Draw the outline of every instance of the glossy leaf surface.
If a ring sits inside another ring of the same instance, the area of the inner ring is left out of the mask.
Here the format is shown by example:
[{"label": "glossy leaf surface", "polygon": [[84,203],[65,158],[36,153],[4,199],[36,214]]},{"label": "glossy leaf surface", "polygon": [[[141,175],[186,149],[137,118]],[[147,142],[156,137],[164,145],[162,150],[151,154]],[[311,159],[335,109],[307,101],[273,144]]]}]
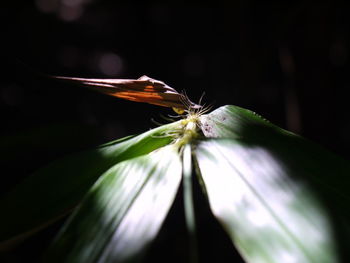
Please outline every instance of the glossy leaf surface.
[{"label": "glossy leaf surface", "polygon": [[[234,242],[240,249],[243,256],[250,262],[295,262],[340,262],[349,257],[348,247],[349,237],[349,182],[350,167],[349,163],[319,146],[301,137],[277,127],[251,111],[233,106],[225,106],[201,117],[202,130],[208,141],[199,144],[197,156],[213,212],[223,224]],[[314,244],[318,245],[321,249],[315,248]],[[227,140],[212,140],[218,138]],[[216,177],[208,175],[215,173]]]},{"label": "glossy leaf surface", "polygon": [[347,203],[350,202],[350,165],[349,161],[345,160],[316,144],[290,132],[282,129],[274,125],[252,111],[235,106],[228,105],[221,107],[210,113],[201,117],[202,130],[206,138],[223,138],[236,139],[249,145],[262,147],[272,153],[276,158],[281,160],[292,172],[297,179],[301,177],[315,187],[322,196],[325,196],[330,205],[343,213],[345,217],[350,218],[349,210]]},{"label": "glossy leaf surface", "polygon": [[133,262],[138,260],[151,241],[154,239],[172,204],[180,183],[182,166],[176,147],[172,146],[166,146],[152,153],[120,163],[108,170],[93,187],[76,212],[72,217],[53,246],[49,254],[47,262]]},{"label": "glossy leaf surface", "polygon": [[[54,162],[30,176],[14,189],[5,196],[0,202],[3,212],[0,218],[0,242],[2,246],[6,246],[19,239],[24,237],[41,228],[65,214],[77,205],[77,204],[99,177],[103,173],[112,166],[119,162],[148,153],[171,142],[172,138],[166,135],[169,130],[173,131],[179,124],[173,123],[149,131],[138,136],[125,138],[103,145],[95,150],[88,151],[72,155]],[[25,222],[22,218],[26,218]]]},{"label": "glossy leaf surface", "polygon": [[290,171],[270,153],[263,148],[244,145],[231,140],[212,140],[200,144],[197,149],[198,162],[213,213],[223,225],[247,262],[338,262],[335,250],[335,243],[329,216],[308,187],[301,182],[293,181],[290,176]]}]

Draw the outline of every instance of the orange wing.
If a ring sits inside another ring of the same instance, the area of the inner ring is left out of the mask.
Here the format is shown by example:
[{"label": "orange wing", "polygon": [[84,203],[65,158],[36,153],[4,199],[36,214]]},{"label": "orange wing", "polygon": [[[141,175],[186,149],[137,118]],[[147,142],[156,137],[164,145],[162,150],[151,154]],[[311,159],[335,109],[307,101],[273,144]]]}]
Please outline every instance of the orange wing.
[{"label": "orange wing", "polygon": [[161,81],[150,78],[146,76],[143,76],[136,80],[132,79],[91,79],[85,78],[63,77],[57,76],[53,78],[74,83],[88,87],[105,94],[132,101],[141,102],[162,106],[180,109],[192,108],[194,109],[202,107],[192,102],[184,95],[178,92]]}]

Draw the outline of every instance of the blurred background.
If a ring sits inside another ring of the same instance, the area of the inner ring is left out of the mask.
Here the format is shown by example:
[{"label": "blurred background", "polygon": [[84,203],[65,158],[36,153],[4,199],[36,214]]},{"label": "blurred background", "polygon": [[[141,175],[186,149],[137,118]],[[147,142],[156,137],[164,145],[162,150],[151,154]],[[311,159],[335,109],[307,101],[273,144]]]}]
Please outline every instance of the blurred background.
[{"label": "blurred background", "polygon": [[253,110],[275,124],[299,134],[346,158],[350,157],[348,149],[350,144],[348,115],[349,63],[350,10],[346,2],[336,1],[259,1],[255,0],[200,3],[185,1],[133,3],[129,1],[97,0],[37,0],[32,1],[5,1],[1,8],[1,64],[0,107],[1,127],[0,148],[2,163],[1,192],[5,192],[25,176],[51,161],[70,153],[80,151],[127,135],[140,133],[156,126],[150,119],[165,123],[160,115],[172,114],[171,110],[151,105],[120,100],[82,88],[43,81],[31,71],[54,75],[95,78],[137,78],[144,75],[161,80],[179,91],[185,90],[192,101],[196,102],[205,91],[204,102],[218,107],[229,103]]}]

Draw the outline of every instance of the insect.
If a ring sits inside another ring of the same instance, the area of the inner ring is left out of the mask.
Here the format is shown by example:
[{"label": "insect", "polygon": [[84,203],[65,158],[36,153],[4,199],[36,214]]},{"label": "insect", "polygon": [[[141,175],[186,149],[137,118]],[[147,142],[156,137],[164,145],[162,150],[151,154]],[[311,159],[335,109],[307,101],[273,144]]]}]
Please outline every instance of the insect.
[{"label": "insect", "polygon": [[112,96],[132,101],[142,102],[167,107],[171,107],[177,114],[184,114],[185,110],[200,109],[201,106],[190,101],[186,95],[178,92],[161,81],[150,78],[146,76],[143,76],[138,79],[96,79],[82,78],[68,77],[54,76],[53,78],[63,81],[69,82],[88,87],[99,92]]}]

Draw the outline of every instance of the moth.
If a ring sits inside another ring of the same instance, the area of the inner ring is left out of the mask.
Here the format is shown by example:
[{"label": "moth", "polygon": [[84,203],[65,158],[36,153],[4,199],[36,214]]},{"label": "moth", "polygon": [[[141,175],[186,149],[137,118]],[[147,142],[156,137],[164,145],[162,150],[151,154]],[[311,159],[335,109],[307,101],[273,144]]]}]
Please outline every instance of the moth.
[{"label": "moth", "polygon": [[201,106],[190,101],[188,97],[182,93],[180,93],[163,82],[146,76],[143,76],[138,79],[100,79],[80,78],[70,77],[54,76],[53,78],[63,81],[84,86],[105,94],[119,98],[137,102],[141,102],[166,107],[171,107],[177,114],[183,114],[186,110],[199,109]]}]

